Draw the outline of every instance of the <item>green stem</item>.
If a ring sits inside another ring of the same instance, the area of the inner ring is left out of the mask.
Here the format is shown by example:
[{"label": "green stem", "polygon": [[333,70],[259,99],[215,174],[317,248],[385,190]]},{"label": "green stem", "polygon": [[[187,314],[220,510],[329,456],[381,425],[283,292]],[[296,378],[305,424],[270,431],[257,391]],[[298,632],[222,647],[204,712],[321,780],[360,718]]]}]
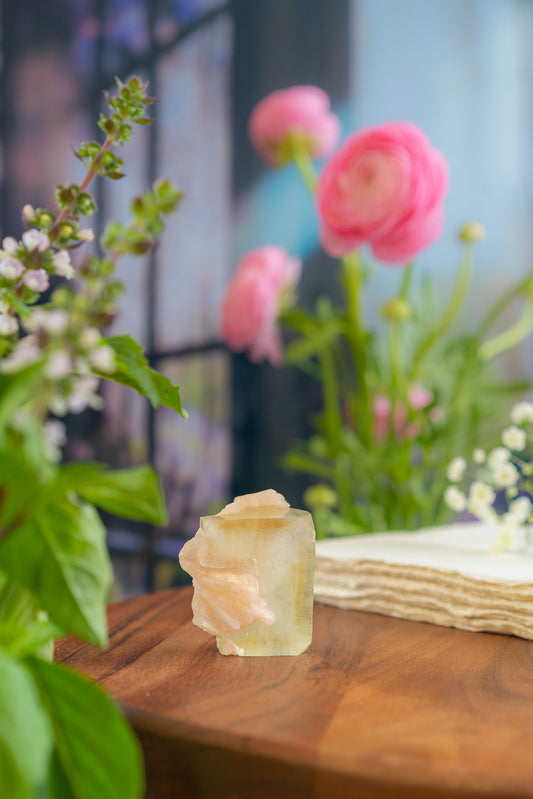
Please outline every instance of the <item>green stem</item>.
[{"label": "green stem", "polygon": [[500,334],[481,345],[479,349],[479,355],[484,361],[488,361],[497,355],[507,350],[512,348],[522,341],[533,329],[533,303],[527,302],[520,318],[515,324]]},{"label": "green stem", "polygon": [[443,313],[441,318],[437,324],[418,348],[415,354],[410,378],[410,382],[414,381],[418,375],[423,360],[429,351],[448,330],[456,318],[462,306],[470,280],[473,260],[472,254],[473,250],[470,244],[464,248],[464,253],[453,292],[448,304]]},{"label": "green stem", "polygon": [[485,317],[482,321],[475,335],[476,340],[482,340],[489,331],[495,322],[511,301],[526,291],[533,281],[533,276],[531,273],[512,287],[498,299],[490,309]]},{"label": "green stem", "polygon": [[[393,389],[393,395],[399,394],[405,400],[407,393],[407,383],[404,372],[401,354],[402,346],[402,336],[403,326],[401,323],[392,321],[390,325],[389,334],[389,348]],[[412,276],[413,266],[410,262],[405,268],[402,277],[398,298],[407,302]]]},{"label": "green stem", "polygon": [[297,137],[289,134],[290,155],[296,166],[303,180],[311,193],[314,195],[317,181],[317,176],[314,166],[306,148],[302,144]]},{"label": "green stem", "polygon": [[319,354],[319,361],[321,369],[322,382],[324,394],[324,428],[330,456],[333,466],[335,487],[339,500],[339,508],[343,518],[350,519],[353,514],[352,492],[349,481],[340,468],[341,443],[341,436],[343,425],[342,412],[340,407],[338,385],[333,358],[330,351],[324,348]]},{"label": "green stem", "polygon": [[324,397],[324,416],[326,437],[330,454],[333,459],[337,457],[340,451],[340,434],[342,422],[340,413],[337,382],[333,360],[329,351],[324,348],[319,354],[319,359]]},{"label": "green stem", "polygon": [[363,314],[361,304],[364,276],[361,263],[360,254],[356,252],[342,258],[341,262],[343,267],[347,301],[346,317],[347,321],[347,337],[352,349],[357,375],[358,398],[357,405],[358,433],[363,443],[368,445],[371,440],[372,423],[367,382],[367,363]]},{"label": "green stem", "polygon": [[411,282],[413,269],[413,264],[409,262],[404,269],[400,288],[399,297],[404,300],[408,299],[409,290]]},{"label": "green stem", "polygon": [[[79,187],[80,193],[85,192],[92,181],[99,171],[104,154],[113,143],[113,139],[108,135],[102,145],[98,154],[94,159],[83,180]],[[71,205],[64,208],[56,219],[50,231],[50,237],[53,238],[59,231],[60,226],[70,215],[74,204]]]},{"label": "green stem", "polygon": [[400,324],[391,322],[389,330],[389,347],[393,393],[395,399],[397,394],[403,395],[404,391],[404,378],[400,353]]}]

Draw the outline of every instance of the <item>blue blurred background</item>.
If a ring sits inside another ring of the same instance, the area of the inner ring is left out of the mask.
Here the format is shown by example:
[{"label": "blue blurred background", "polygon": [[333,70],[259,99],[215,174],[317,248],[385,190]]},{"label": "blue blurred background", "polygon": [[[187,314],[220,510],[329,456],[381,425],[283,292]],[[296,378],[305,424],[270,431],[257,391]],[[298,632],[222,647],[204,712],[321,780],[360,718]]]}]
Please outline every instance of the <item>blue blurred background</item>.
[{"label": "blue blurred background", "polygon": [[[246,124],[250,110],[267,92],[295,84],[317,84],[329,92],[346,134],[355,128],[393,119],[408,119],[422,127],[448,160],[451,177],[445,232],[440,241],[421,256],[416,269],[432,275],[443,294],[450,290],[458,260],[456,233],[465,220],[478,219],[488,228],[461,324],[468,327],[513,279],[528,272],[533,261],[533,3],[529,0],[266,0],[47,0],[4,0],[2,11],[0,118],[1,151],[0,222],[2,235],[22,233],[20,210],[23,205],[50,206],[55,184],[81,177],[70,145],[97,136],[95,125],[104,90],[112,87],[114,75],[142,74],[157,97],[154,125],[138,130],[124,153],[126,180],[96,187],[99,210],[96,232],[108,218],[126,218],[129,198],[157,177],[169,175],[187,196],[156,252],[140,260],[123,259],[119,274],[128,289],[112,333],[129,332],[142,342],[152,363],[182,385],[184,402],[190,414],[187,423],[164,409],[153,412],[136,394],[114,385],[105,389],[106,410],[70,421],[69,458],[100,458],[118,466],[152,460],[161,472],[171,516],[170,528],[160,530],[108,520],[109,540],[121,595],[168,585],[176,580],[176,555],[180,542],[195,532],[199,515],[218,510],[230,495],[275,486],[298,506],[306,481],[283,471],[278,461],[293,439],[304,434],[320,400],[317,387],[296,371],[254,365],[225,351],[218,334],[218,305],[235,260],[249,248],[273,242],[306,259],[301,300],[310,304],[319,293],[336,291],[335,263],[319,252],[313,204],[292,168],[277,172],[267,171],[247,143]],[[400,275],[391,268],[378,268],[370,279],[367,314],[375,320],[380,304],[395,291]],[[528,342],[498,364],[503,374],[532,377],[532,344]],[[517,309],[511,308],[502,325],[512,322]]]}]

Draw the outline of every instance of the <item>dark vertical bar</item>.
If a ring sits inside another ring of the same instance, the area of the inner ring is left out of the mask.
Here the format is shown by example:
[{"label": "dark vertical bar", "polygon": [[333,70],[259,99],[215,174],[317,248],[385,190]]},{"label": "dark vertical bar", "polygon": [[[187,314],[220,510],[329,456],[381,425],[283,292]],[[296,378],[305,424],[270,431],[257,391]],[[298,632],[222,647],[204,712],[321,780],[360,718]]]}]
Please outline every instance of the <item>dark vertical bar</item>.
[{"label": "dark vertical bar", "polygon": [[[270,91],[300,84],[314,84],[326,89],[334,105],[346,99],[349,70],[349,12],[351,0],[336,0],[330,3],[317,0],[235,0],[233,85],[236,89],[233,98],[233,151],[239,154],[234,166],[234,195],[237,203],[262,175],[263,168],[260,160],[250,147],[247,132],[248,117],[255,104]],[[243,494],[271,486],[281,487],[293,505],[299,506],[308,481],[303,475],[283,471],[279,464],[294,440],[310,436],[309,421],[320,408],[320,397],[315,404],[315,383],[295,370],[275,370],[266,365],[252,365],[243,355],[232,358],[232,430],[234,454],[233,494]],[[332,293],[331,269],[325,267],[324,256],[317,254],[306,263],[301,288],[302,305],[313,307],[313,296]]]},{"label": "dark vertical bar", "polygon": [[[107,88],[104,84],[105,78],[104,60],[105,48],[105,36],[107,16],[107,0],[93,0],[93,14],[99,22],[99,32],[95,43],[94,60],[94,77],[90,91],[90,111],[93,122],[93,127],[95,140],[100,140],[103,135],[97,124],[100,114],[102,99],[102,91]],[[96,241],[98,241],[103,231],[106,214],[105,202],[106,198],[106,180],[99,179],[94,182],[94,191],[95,199],[98,210],[94,224]]]},{"label": "dark vertical bar", "polygon": [[3,176],[0,191],[0,222],[2,235],[10,234],[17,235],[18,231],[13,226],[13,211],[12,192],[13,180],[11,162],[9,155],[15,124],[15,112],[10,77],[13,73],[13,66],[16,55],[16,44],[14,32],[14,4],[6,0],[2,3],[1,36],[1,48],[2,66],[0,79],[1,105],[0,128],[2,132]]},{"label": "dark vertical bar", "polygon": [[[156,347],[156,314],[158,279],[158,263],[157,250],[151,250],[148,259],[147,292],[146,336],[148,353],[155,353]],[[156,97],[158,92],[157,75],[155,29],[157,20],[158,0],[147,0],[148,20],[150,47],[147,73],[150,94]],[[147,178],[150,187],[156,178],[157,170],[158,124],[157,102],[150,107],[153,123],[149,126],[148,141]],[[154,589],[156,559],[155,554],[155,528],[151,526],[147,528],[146,547],[146,558],[147,562],[146,579],[146,588],[149,592]],[[155,459],[156,441],[156,421],[154,408],[149,404],[147,419],[147,436],[149,461],[153,464]],[[150,363],[153,367],[153,355]]]}]

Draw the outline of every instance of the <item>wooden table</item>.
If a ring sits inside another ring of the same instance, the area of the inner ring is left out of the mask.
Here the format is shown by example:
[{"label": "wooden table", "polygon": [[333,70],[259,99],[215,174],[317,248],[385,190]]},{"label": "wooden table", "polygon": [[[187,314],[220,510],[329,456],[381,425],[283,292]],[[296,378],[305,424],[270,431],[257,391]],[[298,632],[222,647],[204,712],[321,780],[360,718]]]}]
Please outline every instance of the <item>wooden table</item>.
[{"label": "wooden table", "polygon": [[485,633],[472,633],[359,612],[316,605],[313,647],[300,657],[244,658],[219,656],[213,638],[191,625],[190,588],[150,594],[109,607],[111,641],[106,653],[72,639],[59,643],[57,656],[102,683],[123,705],[145,749],[149,799],[304,799],[367,799],[465,797],[533,797],[533,642]]}]

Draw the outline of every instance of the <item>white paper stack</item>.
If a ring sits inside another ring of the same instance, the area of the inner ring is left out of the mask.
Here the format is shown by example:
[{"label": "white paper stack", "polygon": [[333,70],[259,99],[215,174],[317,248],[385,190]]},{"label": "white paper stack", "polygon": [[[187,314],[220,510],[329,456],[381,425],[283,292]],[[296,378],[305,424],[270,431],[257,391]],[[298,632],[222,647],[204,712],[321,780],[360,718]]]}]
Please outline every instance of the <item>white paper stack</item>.
[{"label": "white paper stack", "polygon": [[382,533],[318,541],[316,548],[315,599],[319,602],[345,608],[369,611],[397,617],[469,630],[498,632],[533,639],[533,553],[517,552],[493,553],[492,546],[499,530],[480,524],[472,523],[430,528],[410,533]]}]

